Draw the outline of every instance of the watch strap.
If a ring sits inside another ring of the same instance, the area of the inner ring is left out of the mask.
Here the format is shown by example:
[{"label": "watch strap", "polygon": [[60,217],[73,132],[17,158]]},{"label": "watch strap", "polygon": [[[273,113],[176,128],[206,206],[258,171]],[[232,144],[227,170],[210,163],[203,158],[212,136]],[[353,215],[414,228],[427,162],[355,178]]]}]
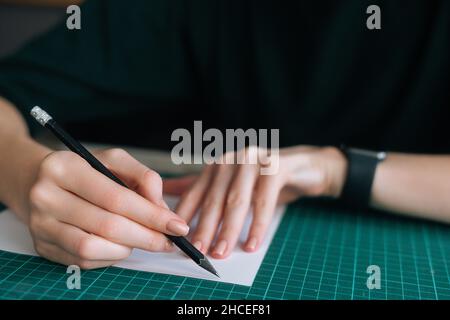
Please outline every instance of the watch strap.
[{"label": "watch strap", "polygon": [[365,150],[341,147],[341,149],[348,161],[347,173],[344,185],[340,198],[345,204],[362,209],[368,207],[370,200],[373,182],[376,170],[379,162],[384,160],[386,154],[383,152],[378,153]]}]

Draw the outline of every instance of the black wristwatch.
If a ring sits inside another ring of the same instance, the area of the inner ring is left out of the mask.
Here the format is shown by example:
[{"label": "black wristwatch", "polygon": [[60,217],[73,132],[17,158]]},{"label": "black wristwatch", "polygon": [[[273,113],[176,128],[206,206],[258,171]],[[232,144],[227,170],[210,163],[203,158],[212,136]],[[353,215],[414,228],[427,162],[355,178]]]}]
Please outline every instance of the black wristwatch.
[{"label": "black wristwatch", "polygon": [[370,199],[373,181],[378,164],[386,159],[386,152],[375,152],[367,150],[352,148],[341,146],[341,150],[346,157],[348,161],[347,173],[344,185],[340,198],[345,204],[361,209],[368,207]]}]

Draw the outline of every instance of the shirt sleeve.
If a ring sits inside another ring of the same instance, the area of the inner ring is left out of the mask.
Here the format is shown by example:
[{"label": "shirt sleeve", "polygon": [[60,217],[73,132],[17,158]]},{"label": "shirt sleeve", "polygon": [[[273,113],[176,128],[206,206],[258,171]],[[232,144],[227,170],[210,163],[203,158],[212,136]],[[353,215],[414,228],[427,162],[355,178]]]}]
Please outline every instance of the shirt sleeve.
[{"label": "shirt sleeve", "polygon": [[192,79],[192,72],[187,64],[181,22],[180,6],[174,1],[159,0],[153,1],[141,0],[133,1],[133,5],[126,1],[116,0],[89,0],[81,8],[81,30],[68,30],[65,20],[49,32],[35,39],[15,54],[0,61],[0,95],[12,102],[22,113],[33,131],[35,127],[28,114],[33,106],[38,105],[45,109],[61,122],[70,120],[81,121],[95,117],[113,116],[120,117],[134,110],[152,105],[156,107],[191,99],[195,83]]}]

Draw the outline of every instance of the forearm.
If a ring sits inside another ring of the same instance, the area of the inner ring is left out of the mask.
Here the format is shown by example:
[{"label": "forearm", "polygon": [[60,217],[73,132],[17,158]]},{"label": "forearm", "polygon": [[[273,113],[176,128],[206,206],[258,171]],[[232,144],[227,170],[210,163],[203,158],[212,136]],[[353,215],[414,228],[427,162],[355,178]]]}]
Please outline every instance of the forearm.
[{"label": "forearm", "polygon": [[0,97],[0,198],[0,202],[5,204],[18,214],[19,218],[26,222],[28,221],[28,215],[27,198],[29,189],[35,178],[36,167],[40,162],[50,151],[50,150],[34,141],[30,138],[25,122],[17,110],[8,102]]},{"label": "forearm", "polygon": [[443,222],[450,223],[450,156],[410,155],[393,153],[388,155],[387,159],[378,166],[373,184],[371,202],[372,206],[378,208],[400,213],[410,214],[419,217]]}]

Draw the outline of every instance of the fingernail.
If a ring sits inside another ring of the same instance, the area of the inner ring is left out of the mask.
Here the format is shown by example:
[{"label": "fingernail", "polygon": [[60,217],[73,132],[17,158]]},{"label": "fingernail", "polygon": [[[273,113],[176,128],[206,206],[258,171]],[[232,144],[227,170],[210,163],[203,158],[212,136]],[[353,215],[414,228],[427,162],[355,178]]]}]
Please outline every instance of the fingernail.
[{"label": "fingernail", "polygon": [[251,237],[253,238],[250,238],[247,244],[247,249],[251,250],[255,250],[255,249],[257,245],[257,238],[255,237]]},{"label": "fingernail", "polygon": [[193,245],[197,250],[201,251],[202,244],[201,241],[197,241],[196,242],[195,241]]},{"label": "fingernail", "polygon": [[169,221],[166,227],[169,232],[174,234],[177,235],[183,236],[188,234],[189,232],[189,226],[182,222],[174,219]]},{"label": "fingernail", "polygon": [[227,247],[227,242],[226,240],[222,240],[218,242],[218,243],[215,247],[213,253],[217,255],[223,255]]}]

